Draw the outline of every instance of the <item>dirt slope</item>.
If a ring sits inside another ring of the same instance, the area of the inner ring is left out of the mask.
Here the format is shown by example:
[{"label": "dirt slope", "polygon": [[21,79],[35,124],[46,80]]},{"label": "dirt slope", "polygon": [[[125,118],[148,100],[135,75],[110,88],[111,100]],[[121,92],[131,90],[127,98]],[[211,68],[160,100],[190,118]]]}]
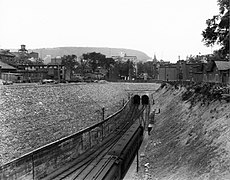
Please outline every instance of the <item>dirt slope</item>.
[{"label": "dirt slope", "polygon": [[140,169],[139,174],[135,175],[134,179],[180,180],[199,180],[230,179],[230,103],[223,101],[213,100],[207,103],[200,101],[203,97],[196,98],[196,102],[187,100],[188,101],[182,101],[182,95],[186,92],[186,88],[175,89],[171,85],[158,91],[154,96],[156,102],[155,106],[160,107],[161,113],[156,116],[156,125],[149,139],[145,152],[145,156],[141,158]]}]

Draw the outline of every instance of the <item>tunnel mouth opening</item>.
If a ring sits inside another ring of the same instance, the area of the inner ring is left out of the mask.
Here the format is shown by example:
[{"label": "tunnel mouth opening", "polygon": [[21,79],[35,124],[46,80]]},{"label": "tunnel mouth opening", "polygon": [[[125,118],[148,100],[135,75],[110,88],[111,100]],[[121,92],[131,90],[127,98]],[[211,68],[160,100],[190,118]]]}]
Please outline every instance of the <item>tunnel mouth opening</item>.
[{"label": "tunnel mouth opening", "polygon": [[133,104],[136,105],[140,105],[140,96],[138,95],[134,95],[133,98]]},{"label": "tunnel mouth opening", "polygon": [[147,95],[143,95],[142,98],[142,105],[148,105],[149,103],[149,97]]}]

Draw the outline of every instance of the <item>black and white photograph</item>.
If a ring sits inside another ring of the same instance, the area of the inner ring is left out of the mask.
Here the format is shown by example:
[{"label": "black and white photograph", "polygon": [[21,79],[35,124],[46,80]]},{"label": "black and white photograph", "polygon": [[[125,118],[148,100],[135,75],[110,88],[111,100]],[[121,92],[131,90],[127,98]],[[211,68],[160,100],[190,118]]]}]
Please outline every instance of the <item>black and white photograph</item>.
[{"label": "black and white photograph", "polygon": [[230,71],[229,38],[230,0],[225,0],[157,0],[15,0],[0,0],[0,151],[0,180],[230,180]]}]

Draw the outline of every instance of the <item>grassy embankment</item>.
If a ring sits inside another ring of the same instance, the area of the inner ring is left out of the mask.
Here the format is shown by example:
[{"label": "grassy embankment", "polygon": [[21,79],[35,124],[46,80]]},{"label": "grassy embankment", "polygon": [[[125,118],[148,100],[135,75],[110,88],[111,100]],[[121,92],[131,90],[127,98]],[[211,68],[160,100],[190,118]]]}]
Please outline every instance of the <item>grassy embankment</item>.
[{"label": "grassy embankment", "polygon": [[156,102],[156,106],[161,108],[161,113],[156,116],[156,125],[149,139],[148,146],[147,144],[145,155],[141,160],[141,169],[137,179],[178,180],[185,180],[190,179],[194,180],[223,179],[230,179],[230,103],[228,103],[224,100],[221,100],[219,94],[215,92],[215,88],[203,86],[198,86],[190,88],[183,88],[175,89],[172,85],[167,85],[157,91],[154,96]]}]

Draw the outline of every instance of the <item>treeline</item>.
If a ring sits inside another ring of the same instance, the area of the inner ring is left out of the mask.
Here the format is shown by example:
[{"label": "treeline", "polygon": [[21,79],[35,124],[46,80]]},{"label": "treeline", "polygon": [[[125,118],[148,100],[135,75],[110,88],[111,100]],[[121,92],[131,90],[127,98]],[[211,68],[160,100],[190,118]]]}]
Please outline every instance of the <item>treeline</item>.
[{"label": "treeline", "polygon": [[140,62],[136,63],[130,60],[124,61],[123,62],[122,57],[118,58],[119,59],[108,58],[104,55],[100,53],[94,52],[90,52],[92,53],[86,53],[79,57],[75,55],[63,55],[65,56],[61,57],[62,63],[71,73],[71,75],[74,74],[80,74],[84,75],[87,73],[96,73],[100,72],[105,74],[106,78],[127,79],[138,78],[142,78],[143,74],[144,73],[148,74],[149,77],[152,77],[154,69],[153,66],[153,62]]}]

